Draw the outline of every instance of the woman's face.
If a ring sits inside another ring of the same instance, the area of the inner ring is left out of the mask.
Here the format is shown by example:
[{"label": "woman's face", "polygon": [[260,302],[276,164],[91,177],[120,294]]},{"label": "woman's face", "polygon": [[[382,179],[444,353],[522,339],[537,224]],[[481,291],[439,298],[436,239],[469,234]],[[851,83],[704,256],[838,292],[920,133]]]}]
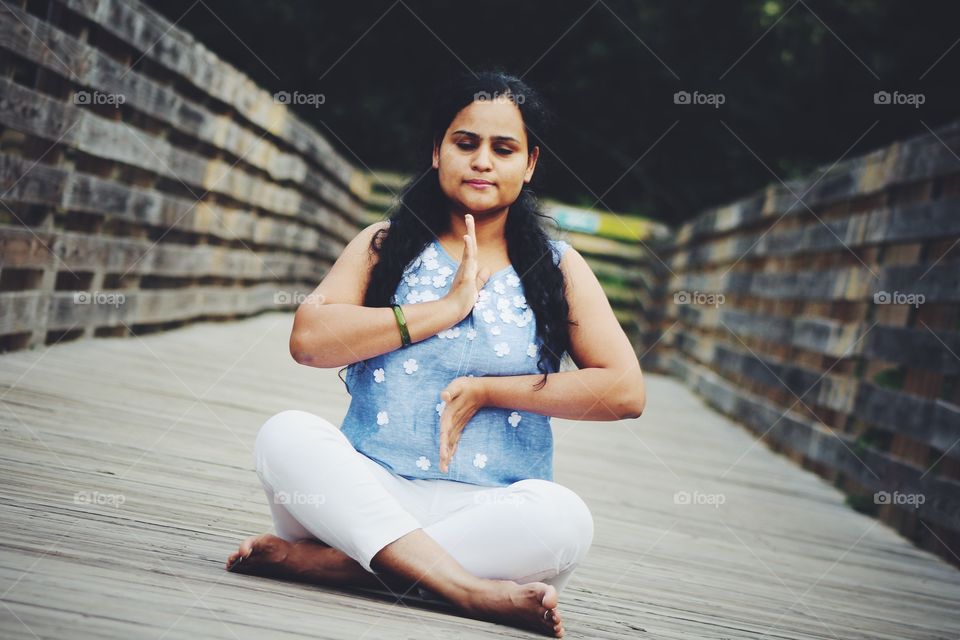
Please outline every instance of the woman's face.
[{"label": "woman's face", "polygon": [[520,110],[511,99],[474,101],[459,112],[447,129],[441,142],[433,151],[433,167],[438,170],[441,189],[459,211],[474,213],[493,212],[510,206],[518,197],[523,185],[531,180],[539,153],[539,147],[534,147],[528,154],[527,139]]}]

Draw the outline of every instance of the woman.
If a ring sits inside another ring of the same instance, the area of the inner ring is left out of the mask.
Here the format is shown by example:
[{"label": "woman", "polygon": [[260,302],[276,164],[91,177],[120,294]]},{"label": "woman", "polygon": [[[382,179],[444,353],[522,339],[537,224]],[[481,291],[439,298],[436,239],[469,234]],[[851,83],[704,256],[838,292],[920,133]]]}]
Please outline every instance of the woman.
[{"label": "woman", "polygon": [[[439,94],[432,118],[432,167],[406,187],[390,219],[367,227],[348,245],[312,296],[297,310],[290,342],[292,356],[302,364],[326,368],[348,364],[346,382],[353,399],[341,429],[310,413],[290,410],[271,417],[259,431],[255,452],[257,471],[268,497],[277,535],[249,537],[227,561],[228,569],[334,585],[385,586],[403,593],[420,586],[422,595],[444,598],[469,615],[563,636],[557,596],[592,543],[593,523],[589,509],[573,491],[553,482],[550,416],[579,420],[615,420],[640,416],[645,403],[643,379],[636,356],[583,256],[564,242],[549,240],[541,228],[536,200],[529,188],[541,150],[537,136],[545,116],[540,98],[520,80],[495,71],[461,77]],[[567,351],[580,370],[559,372],[561,356]]]}]

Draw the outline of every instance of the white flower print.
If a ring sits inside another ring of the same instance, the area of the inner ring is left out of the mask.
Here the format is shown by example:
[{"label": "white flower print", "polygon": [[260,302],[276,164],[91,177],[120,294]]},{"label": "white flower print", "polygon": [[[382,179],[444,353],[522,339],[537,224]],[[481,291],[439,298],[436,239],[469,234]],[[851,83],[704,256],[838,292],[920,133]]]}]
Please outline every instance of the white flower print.
[{"label": "white flower print", "polygon": [[442,415],[442,413],[446,405],[445,401],[442,401],[435,406],[436,410],[438,414],[438,415]]},{"label": "white flower print", "polygon": [[475,303],[475,309],[479,310],[483,309],[488,302],[490,297],[490,292],[485,289],[481,289],[479,292],[477,301]]},{"label": "white flower print", "polygon": [[416,466],[422,470],[426,471],[430,468],[431,464],[429,460],[424,456],[420,456],[416,462]]},{"label": "white flower print", "polygon": [[482,319],[487,323],[491,323],[495,321],[496,317],[495,313],[489,309],[485,309],[482,314]]},{"label": "white flower print", "polygon": [[503,281],[498,280],[494,283],[493,287],[495,292],[499,294],[504,294],[506,290]]},{"label": "white flower print", "polygon": [[415,274],[409,274],[405,276],[405,280],[408,286],[412,286],[416,285],[419,281],[419,277]]},{"label": "white flower print", "polygon": [[493,326],[490,331],[491,335],[500,335],[501,333],[501,328],[498,326]]},{"label": "white flower print", "polygon": [[516,428],[520,422],[522,418],[520,414],[516,411],[513,411],[508,418],[508,422],[512,427]]},{"label": "white flower print", "polygon": [[402,363],[405,371],[408,374],[412,374],[418,370],[418,365],[416,359],[410,358]]},{"label": "white flower print", "polygon": [[428,290],[422,290],[419,297],[420,302],[426,302],[440,299],[438,295],[432,291]]},{"label": "white flower print", "polygon": [[527,348],[526,352],[529,357],[533,358],[537,357],[537,352],[538,350],[536,344],[530,343]]},{"label": "white flower print", "polygon": [[448,279],[444,276],[437,275],[432,278],[432,283],[435,288],[441,288],[445,286]]},{"label": "white flower print", "polygon": [[502,342],[495,345],[494,349],[498,357],[502,357],[510,353],[510,349],[509,344],[505,342]]},{"label": "white flower print", "polygon": [[520,317],[516,317],[516,323],[518,327],[523,327],[530,323],[534,319],[534,315],[532,310],[528,308],[523,313]]},{"label": "white flower print", "polygon": [[435,270],[439,268],[439,262],[434,258],[429,258],[424,260],[423,265],[426,270]]},{"label": "white flower print", "polygon": [[500,314],[500,318],[501,322],[509,324],[516,321],[516,317],[511,311],[507,310],[503,310]]},{"label": "white flower print", "polygon": [[437,257],[438,253],[435,247],[429,244],[424,250],[422,254],[425,259],[432,259]]},{"label": "white flower print", "polygon": [[477,335],[477,331],[471,328],[467,330],[466,335],[467,339],[472,341],[473,340],[474,340]]},{"label": "white flower print", "polygon": [[512,287],[519,287],[521,280],[517,275],[513,274],[509,274],[506,279],[507,284]]},{"label": "white flower print", "polygon": [[446,339],[453,339],[459,337],[460,333],[460,327],[454,327],[449,329],[442,331],[437,335],[441,338]]},{"label": "white flower print", "polygon": [[380,383],[384,382],[385,378],[385,370],[382,368],[376,368],[373,373],[375,382]]},{"label": "white flower print", "polygon": [[479,467],[477,468],[483,469],[486,465],[488,459],[487,455],[481,453],[477,453],[474,458],[473,462],[474,466]]},{"label": "white flower print", "polygon": [[497,309],[501,311],[505,310],[509,308],[511,303],[509,299],[502,297],[497,300]]},{"label": "white flower print", "polygon": [[443,266],[437,271],[438,275],[445,277],[449,276],[453,274],[453,270],[448,266]]},{"label": "white flower print", "polygon": [[406,300],[407,304],[412,304],[416,303],[420,301],[420,296],[419,292],[415,291],[411,291],[407,293]]},{"label": "white flower print", "polygon": [[517,308],[521,309],[525,309],[527,305],[526,301],[525,296],[521,295],[513,296],[513,305]]},{"label": "white flower print", "polygon": [[388,412],[386,411],[380,411],[377,415],[377,423],[380,427],[389,423]]}]

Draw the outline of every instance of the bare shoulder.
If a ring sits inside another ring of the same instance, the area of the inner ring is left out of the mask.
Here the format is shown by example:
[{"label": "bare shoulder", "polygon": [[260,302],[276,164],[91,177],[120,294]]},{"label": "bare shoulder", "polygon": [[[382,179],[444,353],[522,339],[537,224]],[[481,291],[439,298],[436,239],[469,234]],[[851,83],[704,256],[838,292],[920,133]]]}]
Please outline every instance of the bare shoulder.
[{"label": "bare shoulder", "polygon": [[566,296],[570,311],[570,319],[577,324],[570,325],[570,356],[579,368],[592,367],[607,367],[628,368],[636,363],[636,358],[629,340],[616,317],[600,282],[583,256],[571,246],[564,251],[559,265],[566,282]]},{"label": "bare shoulder", "polygon": [[376,222],[364,228],[349,242],[313,293],[326,303],[341,303],[362,305],[372,270],[377,260],[376,254],[371,248],[372,241],[378,233],[389,229],[390,220]]}]

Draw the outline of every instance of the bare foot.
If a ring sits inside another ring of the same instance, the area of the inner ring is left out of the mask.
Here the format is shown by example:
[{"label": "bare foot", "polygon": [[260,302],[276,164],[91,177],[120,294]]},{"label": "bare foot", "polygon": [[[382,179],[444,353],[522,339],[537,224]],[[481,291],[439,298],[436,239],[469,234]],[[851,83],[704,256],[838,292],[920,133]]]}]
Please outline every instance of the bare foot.
[{"label": "bare foot", "polygon": [[294,544],[270,534],[263,534],[245,539],[236,551],[229,556],[226,563],[226,570],[231,571],[277,577],[290,577],[297,572],[298,567],[294,566],[291,556],[294,548]]},{"label": "bare foot", "polygon": [[369,572],[343,552],[320,541],[307,539],[290,542],[271,534],[264,534],[248,538],[241,543],[238,549],[227,558],[226,569],[233,572],[281,578],[324,585],[364,587],[378,589],[386,588],[404,591],[411,587],[406,580],[385,575],[377,576]]},{"label": "bare foot", "polygon": [[521,585],[515,582],[506,580],[488,580],[489,587],[478,593],[472,594],[461,605],[468,613],[477,617],[531,630],[554,637],[563,637],[564,630],[558,607],[558,595],[554,586],[536,582]]}]

